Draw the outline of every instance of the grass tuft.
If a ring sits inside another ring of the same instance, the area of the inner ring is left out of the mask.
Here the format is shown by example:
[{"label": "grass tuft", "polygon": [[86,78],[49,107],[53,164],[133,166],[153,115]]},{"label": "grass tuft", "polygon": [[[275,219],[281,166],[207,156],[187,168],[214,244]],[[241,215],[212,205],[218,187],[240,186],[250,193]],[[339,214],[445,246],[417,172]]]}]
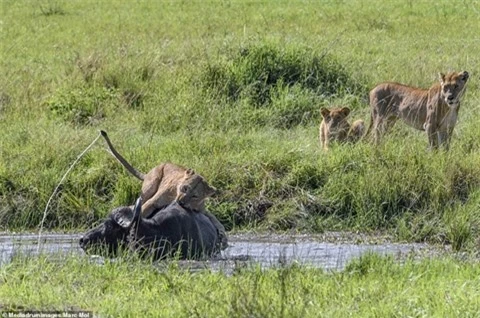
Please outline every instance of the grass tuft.
[{"label": "grass tuft", "polygon": [[296,86],[300,89],[308,90],[321,97],[340,96],[346,94],[361,94],[366,92],[364,86],[353,80],[344,67],[331,56],[325,54],[321,55],[311,50],[281,46],[277,44],[266,44],[262,43],[243,47],[222,63],[210,65],[206,68],[203,82],[206,88],[212,90],[218,94],[234,101],[243,98],[249,99],[253,104],[259,107],[273,103],[272,102],[279,91]]},{"label": "grass tuft", "polygon": [[39,4],[39,8],[42,15],[47,17],[49,16],[53,16],[57,15],[62,16],[67,14],[66,10],[64,9],[64,5],[62,1],[56,0],[49,0],[45,1],[41,1]]}]

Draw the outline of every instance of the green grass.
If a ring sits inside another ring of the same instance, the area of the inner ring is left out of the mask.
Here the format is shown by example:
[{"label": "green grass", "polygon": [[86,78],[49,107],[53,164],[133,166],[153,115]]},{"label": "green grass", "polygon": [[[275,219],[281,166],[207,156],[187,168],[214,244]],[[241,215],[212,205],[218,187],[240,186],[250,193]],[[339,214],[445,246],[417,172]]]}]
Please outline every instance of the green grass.
[{"label": "green grass", "polygon": [[[50,194],[75,159],[102,129],[107,130],[120,152],[144,172],[161,162],[170,161],[193,168],[222,192],[208,203],[209,210],[220,218],[229,230],[251,229],[322,231],[330,230],[385,231],[393,234],[400,240],[451,243],[456,250],[475,249],[480,239],[480,155],[478,119],[480,114],[478,89],[480,8],[477,2],[425,1],[261,1],[170,1],[5,1],[1,3],[0,62],[0,130],[0,229],[37,229]],[[469,70],[471,76],[449,153],[427,151],[426,135],[399,124],[378,149],[367,143],[334,147],[327,155],[321,151],[318,140],[319,108],[345,104],[352,108],[352,118],[368,119],[367,91],[380,81],[397,81],[428,88],[436,80],[438,72]],[[49,229],[84,229],[107,214],[114,206],[132,204],[141,187],[105,150],[102,140],[73,169],[49,207],[45,225]]]},{"label": "green grass", "polygon": [[352,262],[342,272],[325,272],[319,269],[293,266],[261,270],[256,267],[235,269],[233,275],[205,270],[193,272],[181,269],[174,263],[161,267],[156,267],[146,262],[117,260],[100,265],[78,256],[67,257],[64,261],[53,261],[45,257],[33,258],[16,257],[12,263],[0,268],[0,308],[6,311],[21,308],[25,310],[87,310],[106,317],[340,317],[352,316],[361,317],[477,317],[480,310],[480,270],[477,263],[449,259],[426,259],[420,262],[409,260],[402,265],[394,262],[392,258],[368,254]]}]

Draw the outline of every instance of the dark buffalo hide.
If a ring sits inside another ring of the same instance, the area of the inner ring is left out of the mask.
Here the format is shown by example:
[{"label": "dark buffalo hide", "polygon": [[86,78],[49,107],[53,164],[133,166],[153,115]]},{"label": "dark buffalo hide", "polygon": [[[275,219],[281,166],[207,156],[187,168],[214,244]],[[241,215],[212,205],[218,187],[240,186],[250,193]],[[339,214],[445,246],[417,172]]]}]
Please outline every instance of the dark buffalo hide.
[{"label": "dark buffalo hide", "polygon": [[178,204],[174,203],[158,211],[152,217],[146,218],[141,217],[141,199],[138,199],[135,207],[122,207],[114,209],[102,224],[86,233],[80,240],[80,245],[86,252],[101,253],[116,257],[121,249],[129,249],[138,252],[145,257],[150,257],[155,260],[167,257],[176,257],[180,259],[198,259],[211,256],[227,246],[224,230],[215,225],[220,224],[213,215],[194,211],[189,211]]}]

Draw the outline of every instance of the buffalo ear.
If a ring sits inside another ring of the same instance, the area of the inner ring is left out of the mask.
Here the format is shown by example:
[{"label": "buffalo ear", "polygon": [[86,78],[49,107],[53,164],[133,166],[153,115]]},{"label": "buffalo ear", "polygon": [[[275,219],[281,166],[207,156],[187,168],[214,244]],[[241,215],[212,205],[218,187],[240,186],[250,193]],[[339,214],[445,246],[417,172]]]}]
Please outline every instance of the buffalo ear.
[{"label": "buffalo ear", "polygon": [[324,117],[324,118],[330,114],[330,110],[326,108],[321,108],[320,112],[321,112],[322,117]]},{"label": "buffalo ear", "polygon": [[118,224],[121,228],[127,229],[131,226],[132,222],[132,211],[131,207],[122,207],[115,209],[112,213],[112,218],[114,222]]},{"label": "buffalo ear", "polygon": [[462,71],[464,72],[460,73],[461,79],[462,80],[465,82],[467,81],[469,77],[469,73],[466,71]]}]

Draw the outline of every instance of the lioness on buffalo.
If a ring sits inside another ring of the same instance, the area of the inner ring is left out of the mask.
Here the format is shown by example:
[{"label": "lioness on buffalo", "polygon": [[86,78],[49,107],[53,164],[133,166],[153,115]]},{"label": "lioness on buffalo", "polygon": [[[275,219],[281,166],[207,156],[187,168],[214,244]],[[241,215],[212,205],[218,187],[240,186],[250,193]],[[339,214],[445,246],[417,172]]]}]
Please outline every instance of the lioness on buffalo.
[{"label": "lioness on buffalo", "polygon": [[113,210],[103,223],[85,234],[79,241],[81,248],[87,252],[103,252],[112,257],[117,256],[118,252],[123,249],[135,250],[145,257],[150,257],[155,260],[171,256],[183,259],[200,259],[214,255],[226,247],[226,237],[221,237],[218,230],[209,217],[201,213],[191,211],[184,208],[177,203],[173,203],[165,208],[156,212],[149,218],[144,218],[141,214],[141,198],[139,198],[134,207],[121,207]]},{"label": "lioness on buffalo", "polygon": [[465,91],[469,74],[466,70],[462,72],[453,72],[446,74],[439,73],[439,82],[435,83],[428,89],[420,89],[397,83],[389,82],[381,83],[370,91],[371,120],[367,133],[373,129],[375,143],[379,142],[381,136],[400,118],[408,125],[419,130],[424,130],[427,134],[430,148],[434,149],[442,146],[448,150],[454,127],[456,123],[461,99]]},{"label": "lioness on buffalo", "polygon": [[328,150],[329,144],[334,141],[342,143],[343,142],[356,142],[363,136],[365,128],[364,121],[359,119],[355,121],[352,125],[348,122],[348,116],[351,110],[347,107],[328,109],[326,108],[321,108],[322,119],[319,130],[320,142],[324,150]]},{"label": "lioness on buffalo", "polygon": [[128,163],[113,146],[106,132],[102,130],[101,133],[108,145],[111,152],[124,167],[135,177],[143,181],[141,196],[143,200],[142,211],[142,216],[148,217],[155,211],[166,206],[175,201],[184,207],[193,211],[205,211],[204,203],[205,199],[213,195],[216,191],[215,187],[210,186],[206,180],[192,169],[188,169],[172,163],[163,163],[151,169],[146,175],[139,171]]}]

